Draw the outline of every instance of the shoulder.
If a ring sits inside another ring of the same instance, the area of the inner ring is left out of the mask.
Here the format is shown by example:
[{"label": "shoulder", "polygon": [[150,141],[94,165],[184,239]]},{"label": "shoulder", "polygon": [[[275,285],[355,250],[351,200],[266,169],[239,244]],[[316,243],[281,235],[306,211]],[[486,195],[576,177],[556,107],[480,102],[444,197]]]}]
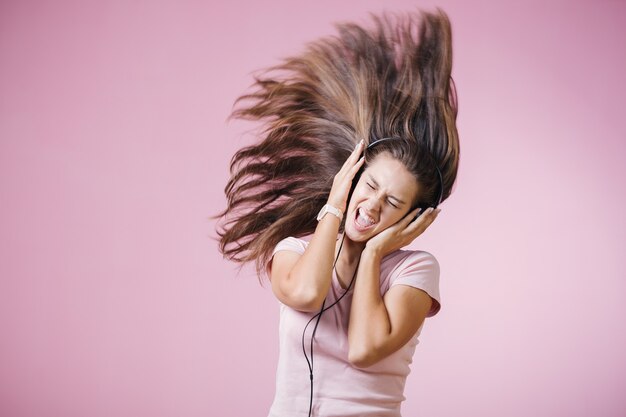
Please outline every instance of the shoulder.
[{"label": "shoulder", "polygon": [[385,263],[389,263],[393,270],[392,272],[401,272],[408,269],[416,270],[417,269],[428,270],[435,274],[438,279],[440,268],[439,262],[436,257],[432,254],[426,251],[420,250],[398,250],[382,260]]},{"label": "shoulder", "polygon": [[305,240],[290,236],[283,239],[276,245],[272,253],[272,257],[275,254],[280,251],[285,250],[296,252],[300,254],[304,253],[305,250],[308,244]]},{"label": "shoulder", "polygon": [[[305,240],[289,236],[279,241],[274,248],[265,265],[265,272],[268,278],[271,280],[272,267],[274,262],[274,258],[290,258],[293,262],[301,255],[303,254],[308,244]],[[279,255],[276,254],[283,251],[290,252]]]},{"label": "shoulder", "polygon": [[389,256],[390,259],[384,261],[390,262],[389,277],[389,288],[398,285],[405,285],[420,289],[426,292],[434,300],[432,308],[427,316],[433,316],[438,312],[441,306],[441,301],[439,288],[440,270],[440,266],[436,257],[432,254],[426,251],[418,250],[399,250]]}]

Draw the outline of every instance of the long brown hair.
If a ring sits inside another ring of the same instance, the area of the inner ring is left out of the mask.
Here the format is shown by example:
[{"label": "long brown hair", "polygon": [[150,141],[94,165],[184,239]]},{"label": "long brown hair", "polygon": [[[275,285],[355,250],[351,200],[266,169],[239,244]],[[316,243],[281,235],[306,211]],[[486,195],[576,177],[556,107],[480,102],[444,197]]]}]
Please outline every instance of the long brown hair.
[{"label": "long brown hair", "polygon": [[255,76],[252,91],[238,98],[230,117],[263,122],[260,142],[237,151],[230,163],[231,177],[225,188],[228,207],[215,217],[222,220],[218,226],[219,249],[227,259],[243,263],[255,260],[260,277],[276,243],[288,236],[301,237],[315,232],[317,213],[327,200],[334,176],[362,137],[368,144],[382,137],[400,137],[428,154],[430,163],[420,158],[407,166],[430,196],[439,181],[432,164],[437,164],[443,177],[443,201],[449,196],[457,174],[459,155],[459,145],[456,125],[457,105],[456,90],[451,76],[452,62],[452,46],[450,22],[446,14],[438,8],[435,13],[420,11],[399,15],[372,15],[373,25],[367,28],[351,23],[336,24],[338,36],[323,38],[308,44],[301,55],[291,57]]}]

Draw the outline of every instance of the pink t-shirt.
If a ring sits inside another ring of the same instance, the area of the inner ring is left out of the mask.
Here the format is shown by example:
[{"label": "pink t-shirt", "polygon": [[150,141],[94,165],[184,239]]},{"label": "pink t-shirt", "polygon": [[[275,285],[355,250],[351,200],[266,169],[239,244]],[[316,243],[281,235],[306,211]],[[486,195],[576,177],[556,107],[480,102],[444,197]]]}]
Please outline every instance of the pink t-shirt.
[{"label": "pink t-shirt", "polygon": [[[409,342],[391,355],[370,367],[360,369],[352,366],[348,360],[348,323],[354,283],[347,295],[337,304],[324,312],[316,331],[314,345],[314,387],[312,415],[321,417],[376,416],[400,416],[401,402],[405,400],[403,393],[407,375],[423,324]],[[280,302],[279,347],[275,397],[268,417],[289,417],[308,416],[310,392],[309,370],[302,349],[302,333],[306,324],[315,313],[306,313],[291,308]],[[397,250],[381,260],[381,295],[385,294],[391,286],[401,284],[419,288],[428,293],[433,300],[433,305],[427,316],[434,316],[440,310],[439,279],[439,265],[435,257],[427,252],[419,251]],[[278,243],[272,255],[281,250],[288,250],[303,254],[308,242],[304,240],[289,237]],[[331,305],[345,292],[334,273],[325,306]],[[310,361],[310,339],[315,323],[314,319],[306,330],[305,344]]]}]

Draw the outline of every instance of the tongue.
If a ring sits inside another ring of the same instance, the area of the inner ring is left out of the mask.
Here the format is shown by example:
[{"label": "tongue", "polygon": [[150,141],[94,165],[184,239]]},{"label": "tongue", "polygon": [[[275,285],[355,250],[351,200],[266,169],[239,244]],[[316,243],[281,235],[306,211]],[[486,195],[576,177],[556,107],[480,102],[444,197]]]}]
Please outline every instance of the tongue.
[{"label": "tongue", "polygon": [[361,216],[359,211],[359,213],[357,216],[356,220],[359,225],[363,227],[367,227],[371,226],[372,223],[371,223],[366,219]]}]

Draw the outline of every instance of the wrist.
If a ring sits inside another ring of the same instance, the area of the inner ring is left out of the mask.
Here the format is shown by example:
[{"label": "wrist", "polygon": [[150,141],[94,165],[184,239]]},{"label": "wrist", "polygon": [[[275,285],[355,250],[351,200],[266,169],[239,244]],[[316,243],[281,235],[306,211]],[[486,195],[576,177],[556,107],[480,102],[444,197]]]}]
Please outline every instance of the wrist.
[{"label": "wrist", "polygon": [[345,204],[337,201],[331,198],[329,198],[326,204],[327,204],[339,210],[343,213],[345,213],[345,208],[346,210]]},{"label": "wrist", "polygon": [[364,255],[372,258],[376,260],[380,260],[384,257],[384,253],[382,249],[382,248],[368,242],[365,247],[363,251],[362,256]]},{"label": "wrist", "polygon": [[335,217],[341,222],[343,218],[343,212],[339,209],[335,207],[330,204],[325,204],[320,211],[317,216],[317,221],[319,221],[327,215],[331,215]]}]

